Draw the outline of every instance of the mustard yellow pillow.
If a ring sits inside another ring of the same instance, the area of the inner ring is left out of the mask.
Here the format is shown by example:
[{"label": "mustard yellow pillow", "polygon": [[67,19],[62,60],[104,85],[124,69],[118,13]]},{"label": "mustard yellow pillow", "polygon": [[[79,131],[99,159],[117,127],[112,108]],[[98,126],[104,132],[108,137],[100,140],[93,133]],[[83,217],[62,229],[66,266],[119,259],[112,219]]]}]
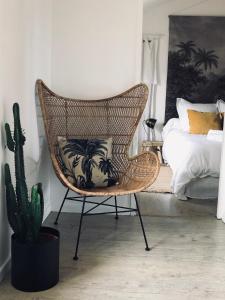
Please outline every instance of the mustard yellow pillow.
[{"label": "mustard yellow pillow", "polygon": [[221,130],[222,128],[221,117],[220,119],[219,113],[211,112],[200,112],[192,110],[188,110],[189,128],[189,133],[194,134],[207,134],[209,130]]}]

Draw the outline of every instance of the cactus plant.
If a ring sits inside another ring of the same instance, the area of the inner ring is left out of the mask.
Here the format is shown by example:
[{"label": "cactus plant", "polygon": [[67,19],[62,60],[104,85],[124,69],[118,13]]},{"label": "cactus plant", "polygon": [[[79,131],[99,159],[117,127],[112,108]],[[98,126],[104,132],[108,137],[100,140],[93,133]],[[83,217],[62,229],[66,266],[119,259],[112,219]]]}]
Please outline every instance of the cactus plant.
[{"label": "cactus plant", "polygon": [[11,178],[10,168],[8,164],[5,164],[5,180],[6,194],[7,210],[8,220],[11,227],[15,234],[15,237],[22,242],[33,242],[37,241],[39,237],[39,233],[43,218],[43,210],[44,206],[43,201],[43,196],[41,183],[36,184],[32,187],[30,199],[29,200],[25,174],[23,148],[25,141],[25,137],[23,134],[20,121],[19,103],[14,103],[13,107],[14,127],[14,135],[12,136],[9,124],[5,123],[5,129],[7,141],[7,146],[10,151],[14,152],[15,162],[16,188],[14,189]]}]

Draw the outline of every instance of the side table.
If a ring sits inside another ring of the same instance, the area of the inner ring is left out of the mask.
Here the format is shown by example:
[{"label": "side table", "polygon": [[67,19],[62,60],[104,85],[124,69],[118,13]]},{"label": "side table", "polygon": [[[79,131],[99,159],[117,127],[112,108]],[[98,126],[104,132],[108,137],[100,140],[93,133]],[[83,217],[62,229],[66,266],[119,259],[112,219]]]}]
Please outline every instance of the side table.
[{"label": "side table", "polygon": [[160,162],[162,165],[165,164],[164,159],[163,161],[162,151],[163,141],[151,141],[147,140],[149,141],[143,141],[141,147],[141,152],[152,151],[156,153],[158,157]]}]

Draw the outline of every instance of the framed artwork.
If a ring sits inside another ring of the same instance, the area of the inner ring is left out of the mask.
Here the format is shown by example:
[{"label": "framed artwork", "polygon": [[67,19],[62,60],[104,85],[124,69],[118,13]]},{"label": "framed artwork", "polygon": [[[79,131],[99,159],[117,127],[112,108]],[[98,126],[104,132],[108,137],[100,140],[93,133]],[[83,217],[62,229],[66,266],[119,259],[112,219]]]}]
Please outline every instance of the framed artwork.
[{"label": "framed artwork", "polygon": [[213,103],[220,99],[225,99],[225,36],[224,32],[225,28],[225,17],[197,16],[169,16],[169,41],[168,64],[167,87],[166,103],[165,122],[172,118],[177,117],[176,104],[176,98],[183,98],[194,103]]}]

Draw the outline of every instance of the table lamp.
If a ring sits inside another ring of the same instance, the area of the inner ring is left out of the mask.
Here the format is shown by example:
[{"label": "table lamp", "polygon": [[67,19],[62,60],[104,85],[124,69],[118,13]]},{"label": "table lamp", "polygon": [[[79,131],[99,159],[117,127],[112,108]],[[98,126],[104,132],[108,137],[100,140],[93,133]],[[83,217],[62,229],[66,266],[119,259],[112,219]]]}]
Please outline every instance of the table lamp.
[{"label": "table lamp", "polygon": [[158,120],[153,118],[149,118],[144,121],[144,122],[146,126],[150,129],[150,135],[149,137],[152,142],[155,138],[155,125],[157,121]]}]

